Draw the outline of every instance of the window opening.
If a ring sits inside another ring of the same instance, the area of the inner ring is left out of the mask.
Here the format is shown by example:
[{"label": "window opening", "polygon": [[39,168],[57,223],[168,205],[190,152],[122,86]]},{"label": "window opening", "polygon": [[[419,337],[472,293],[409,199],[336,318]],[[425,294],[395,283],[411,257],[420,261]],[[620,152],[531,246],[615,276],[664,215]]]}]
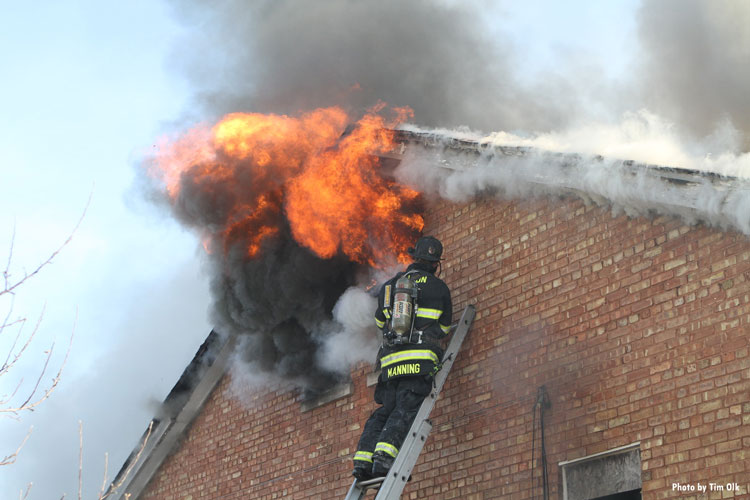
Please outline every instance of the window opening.
[{"label": "window opening", "polygon": [[641,474],[640,443],[633,444],[574,460],[558,463],[562,470],[563,488],[563,500],[640,500],[642,483]]}]

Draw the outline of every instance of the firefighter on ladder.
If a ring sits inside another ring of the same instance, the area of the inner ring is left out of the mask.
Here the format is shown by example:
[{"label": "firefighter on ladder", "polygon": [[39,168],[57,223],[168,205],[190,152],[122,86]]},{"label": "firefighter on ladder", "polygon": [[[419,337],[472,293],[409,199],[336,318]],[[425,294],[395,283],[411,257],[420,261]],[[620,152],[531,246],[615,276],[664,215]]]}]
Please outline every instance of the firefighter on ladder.
[{"label": "firefighter on ladder", "polygon": [[414,262],[383,285],[379,293],[375,322],[383,334],[383,344],[378,354],[378,360],[381,370],[374,396],[375,401],[380,405],[367,420],[355,454],[353,475],[358,481],[386,475],[394,461],[424,398],[431,392],[434,376],[438,371],[443,353],[438,341],[443,339],[451,332],[452,304],[449,288],[437,276],[443,248],[439,240],[430,236],[419,238],[414,248],[407,249]]}]

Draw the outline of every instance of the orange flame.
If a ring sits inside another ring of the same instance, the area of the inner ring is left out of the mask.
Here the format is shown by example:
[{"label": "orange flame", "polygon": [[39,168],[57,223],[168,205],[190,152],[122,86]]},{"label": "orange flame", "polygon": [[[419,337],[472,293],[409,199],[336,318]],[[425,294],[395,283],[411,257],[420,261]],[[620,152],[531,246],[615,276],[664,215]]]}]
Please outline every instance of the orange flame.
[{"label": "orange flame", "polygon": [[[325,259],[342,253],[355,262],[381,267],[408,260],[405,250],[423,228],[423,219],[414,207],[418,206],[419,193],[382,177],[378,172],[380,162],[376,155],[394,148],[392,133],[388,130],[412,115],[409,109],[395,109],[395,119],[387,121],[378,114],[383,108],[382,103],[357,121],[349,133],[342,137],[350,118],[342,109],[336,107],[319,109],[296,117],[250,113],[235,113],[228,115],[211,128],[200,126],[171,141],[162,141],[154,157],[152,173],[163,182],[165,191],[176,206],[189,196],[209,205],[205,211],[221,215],[192,214],[195,223],[226,251],[235,244],[242,244],[249,258],[257,256],[265,241],[278,235],[286,225],[296,241]],[[214,248],[213,244],[203,244],[208,248]]]}]

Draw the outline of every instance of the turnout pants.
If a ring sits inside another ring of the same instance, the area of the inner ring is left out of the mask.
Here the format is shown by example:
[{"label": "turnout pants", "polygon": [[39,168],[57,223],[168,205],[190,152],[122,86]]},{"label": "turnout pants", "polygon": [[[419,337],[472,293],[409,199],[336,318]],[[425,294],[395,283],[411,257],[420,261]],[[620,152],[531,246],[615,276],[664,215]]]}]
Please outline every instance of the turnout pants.
[{"label": "turnout pants", "polygon": [[372,456],[374,452],[382,452],[395,458],[424,399],[430,393],[432,386],[431,378],[423,376],[413,376],[394,379],[384,382],[378,382],[375,392],[375,401],[382,405],[374,411],[365,424],[354,458],[355,464],[364,462],[372,466]]}]

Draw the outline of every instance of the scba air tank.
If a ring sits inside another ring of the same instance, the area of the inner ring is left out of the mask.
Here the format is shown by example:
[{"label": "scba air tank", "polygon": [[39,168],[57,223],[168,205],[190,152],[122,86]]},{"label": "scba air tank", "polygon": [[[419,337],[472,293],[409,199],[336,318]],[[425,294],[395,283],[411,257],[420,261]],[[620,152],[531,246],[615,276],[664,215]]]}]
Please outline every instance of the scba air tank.
[{"label": "scba air tank", "polygon": [[416,284],[408,275],[404,275],[397,280],[394,293],[394,301],[391,324],[393,331],[400,335],[409,334],[411,330],[414,312],[414,303],[417,292]]}]

